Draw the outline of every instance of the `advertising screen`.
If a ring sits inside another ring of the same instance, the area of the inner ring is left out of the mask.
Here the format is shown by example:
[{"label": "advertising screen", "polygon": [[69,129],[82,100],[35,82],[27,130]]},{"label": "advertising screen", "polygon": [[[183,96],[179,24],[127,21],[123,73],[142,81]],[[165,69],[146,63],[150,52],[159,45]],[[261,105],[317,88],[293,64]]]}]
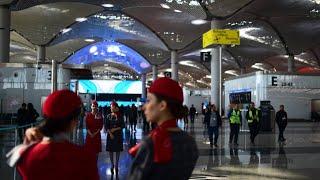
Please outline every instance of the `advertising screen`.
[{"label": "advertising screen", "polygon": [[142,82],[140,81],[131,81],[123,80],[125,81],[115,80],[79,80],[79,81],[78,85],[79,93],[85,93],[96,94],[94,93],[103,94],[142,94]]}]

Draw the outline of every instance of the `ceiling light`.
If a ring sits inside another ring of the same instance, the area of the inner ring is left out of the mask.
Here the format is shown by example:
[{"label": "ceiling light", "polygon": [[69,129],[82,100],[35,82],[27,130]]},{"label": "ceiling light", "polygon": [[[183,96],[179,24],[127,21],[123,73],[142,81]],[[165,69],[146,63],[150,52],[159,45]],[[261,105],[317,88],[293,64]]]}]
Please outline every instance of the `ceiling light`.
[{"label": "ceiling light", "polygon": [[62,34],[64,34],[72,30],[72,28],[66,28],[61,30]]},{"label": "ceiling light", "polygon": [[169,8],[171,7],[166,4],[160,4],[161,7],[167,9],[171,9]]},{"label": "ceiling light", "polygon": [[83,22],[87,20],[88,19],[84,17],[81,17],[74,19],[78,22]]},{"label": "ceiling light", "polygon": [[112,4],[102,4],[102,6],[106,8],[111,8],[115,6]]},{"label": "ceiling light", "polygon": [[179,13],[181,13],[183,11],[175,9],[174,12]]},{"label": "ceiling light", "polygon": [[201,25],[207,23],[207,21],[202,19],[195,19],[197,20],[193,20],[192,19],[191,24],[196,25]]},{"label": "ceiling light", "polygon": [[97,46],[92,46],[89,50],[90,53],[92,54],[96,52],[98,50]]},{"label": "ceiling light", "polygon": [[86,42],[94,42],[96,40],[92,39],[85,39]]}]

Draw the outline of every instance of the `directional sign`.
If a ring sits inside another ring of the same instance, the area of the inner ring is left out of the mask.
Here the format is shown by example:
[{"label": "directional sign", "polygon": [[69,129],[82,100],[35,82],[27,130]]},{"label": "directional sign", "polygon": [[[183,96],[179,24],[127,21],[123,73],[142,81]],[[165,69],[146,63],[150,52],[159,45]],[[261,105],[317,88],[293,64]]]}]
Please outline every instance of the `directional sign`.
[{"label": "directional sign", "polygon": [[240,45],[240,35],[238,30],[219,29],[212,29],[207,32],[203,34],[203,48],[207,47],[211,45]]}]

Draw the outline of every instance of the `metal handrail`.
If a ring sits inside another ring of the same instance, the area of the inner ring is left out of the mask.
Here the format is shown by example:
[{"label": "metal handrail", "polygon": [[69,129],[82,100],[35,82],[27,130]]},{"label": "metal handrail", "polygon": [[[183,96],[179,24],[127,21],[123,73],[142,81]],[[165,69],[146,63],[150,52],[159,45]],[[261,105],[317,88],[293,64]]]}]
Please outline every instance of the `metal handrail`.
[{"label": "metal handrail", "polygon": [[[24,125],[20,126],[16,125],[9,125],[9,127],[0,128],[0,133],[6,131],[14,130],[15,135],[14,144],[16,147],[18,144],[18,140],[17,142],[18,136],[18,129],[24,128],[27,127],[31,127],[35,126],[39,124],[44,120],[42,119],[38,121],[37,122]],[[14,180],[18,179],[17,178],[17,171],[15,166],[14,171]]]},{"label": "metal handrail", "polygon": [[10,127],[4,127],[0,128],[0,133],[1,131],[5,131],[19,129],[27,127],[31,127],[35,126],[39,124],[43,121],[43,119],[39,121],[37,121],[37,122],[24,125],[19,126],[17,125],[7,125]]}]

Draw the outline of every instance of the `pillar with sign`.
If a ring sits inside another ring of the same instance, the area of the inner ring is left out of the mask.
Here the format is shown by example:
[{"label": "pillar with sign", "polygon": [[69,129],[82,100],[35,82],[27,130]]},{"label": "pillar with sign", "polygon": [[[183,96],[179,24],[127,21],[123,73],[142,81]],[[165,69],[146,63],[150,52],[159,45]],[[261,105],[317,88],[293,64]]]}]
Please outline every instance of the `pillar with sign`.
[{"label": "pillar with sign", "polygon": [[211,103],[215,104],[219,109],[221,115],[222,109],[222,103],[221,105],[222,99],[222,45],[240,45],[240,37],[239,32],[238,30],[218,29],[220,27],[219,22],[220,21],[212,21],[211,26],[212,29],[207,32],[203,35],[203,48],[211,47],[213,48],[211,52]]}]

